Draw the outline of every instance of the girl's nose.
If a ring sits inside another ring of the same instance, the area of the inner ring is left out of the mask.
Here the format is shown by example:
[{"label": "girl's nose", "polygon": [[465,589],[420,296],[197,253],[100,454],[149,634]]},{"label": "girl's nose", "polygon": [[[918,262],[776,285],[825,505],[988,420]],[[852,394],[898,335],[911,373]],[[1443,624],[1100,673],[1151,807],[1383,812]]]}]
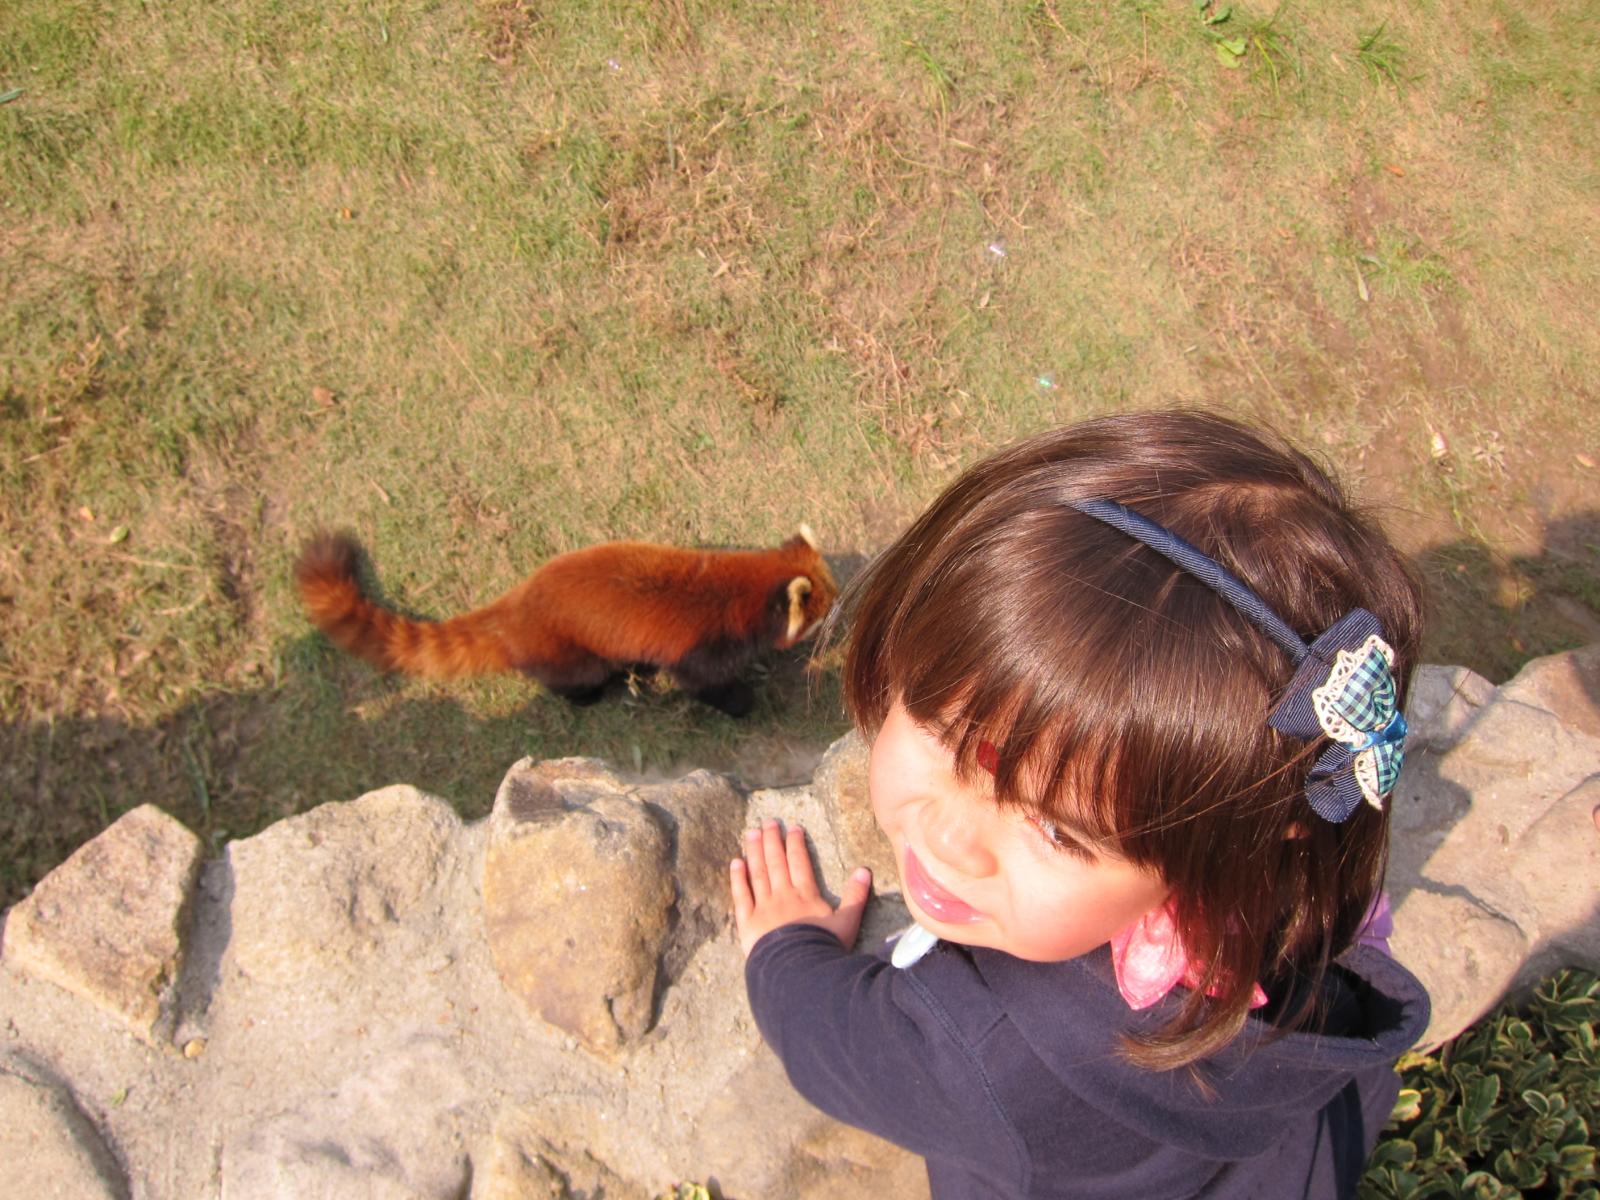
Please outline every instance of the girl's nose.
[{"label": "girl's nose", "polygon": [[924,811],[924,834],[928,851],[937,862],[970,879],[984,878],[995,873],[998,863],[990,843],[987,826],[982,814],[973,812],[972,806],[945,803],[929,805]]}]

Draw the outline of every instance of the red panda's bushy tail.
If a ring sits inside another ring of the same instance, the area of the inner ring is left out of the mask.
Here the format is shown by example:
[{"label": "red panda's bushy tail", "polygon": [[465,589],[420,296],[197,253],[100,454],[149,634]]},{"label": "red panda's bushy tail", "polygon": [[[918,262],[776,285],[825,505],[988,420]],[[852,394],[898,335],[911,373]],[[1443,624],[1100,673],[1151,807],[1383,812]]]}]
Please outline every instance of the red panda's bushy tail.
[{"label": "red panda's bushy tail", "polygon": [[347,534],[321,534],[305,544],[295,564],[295,583],[309,618],[336,646],[387,671],[397,671],[438,679],[510,670],[509,659],[501,638],[494,632],[492,612],[486,608],[443,622],[411,620],[374,603],[365,595],[356,572],[357,544]]}]

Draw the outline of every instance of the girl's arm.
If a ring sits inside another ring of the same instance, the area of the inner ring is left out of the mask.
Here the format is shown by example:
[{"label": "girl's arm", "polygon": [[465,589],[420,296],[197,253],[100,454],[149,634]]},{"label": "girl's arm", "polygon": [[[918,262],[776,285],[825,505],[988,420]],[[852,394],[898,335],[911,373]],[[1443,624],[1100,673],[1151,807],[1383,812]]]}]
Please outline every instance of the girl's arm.
[{"label": "girl's arm", "polygon": [[991,1178],[1018,1178],[1026,1175],[1025,1154],[1013,1125],[1003,1116],[981,1065],[982,1054],[963,1029],[918,980],[877,958],[846,951],[856,937],[870,884],[864,871],[852,876],[837,911],[818,892],[801,831],[792,828],[785,840],[773,822],[746,839],[747,862],[735,862],[731,869],[735,917],[746,956],[746,983],[753,1016],[799,1092],[829,1115],[884,1137],[916,1153],[939,1158]]}]

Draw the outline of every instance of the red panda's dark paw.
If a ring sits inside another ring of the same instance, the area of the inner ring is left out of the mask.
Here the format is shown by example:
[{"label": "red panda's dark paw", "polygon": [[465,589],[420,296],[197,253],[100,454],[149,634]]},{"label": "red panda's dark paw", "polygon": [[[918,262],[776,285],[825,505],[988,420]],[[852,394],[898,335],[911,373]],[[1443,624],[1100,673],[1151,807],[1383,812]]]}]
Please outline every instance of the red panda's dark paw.
[{"label": "red panda's dark paw", "polygon": [[735,680],[692,691],[694,698],[736,718],[746,717],[754,707],[755,697],[753,689],[741,681]]}]

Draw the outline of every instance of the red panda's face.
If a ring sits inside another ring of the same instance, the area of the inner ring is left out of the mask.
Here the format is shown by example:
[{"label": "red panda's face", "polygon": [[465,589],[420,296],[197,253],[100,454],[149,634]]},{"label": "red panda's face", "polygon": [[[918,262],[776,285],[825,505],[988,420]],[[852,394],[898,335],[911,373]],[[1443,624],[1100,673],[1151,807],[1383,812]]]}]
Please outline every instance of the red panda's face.
[{"label": "red panda's face", "polygon": [[800,534],[783,545],[797,573],[787,584],[788,618],[785,630],[778,643],[779,648],[787,648],[812,636],[830,610],[837,596],[837,586],[807,527],[802,526]]}]

